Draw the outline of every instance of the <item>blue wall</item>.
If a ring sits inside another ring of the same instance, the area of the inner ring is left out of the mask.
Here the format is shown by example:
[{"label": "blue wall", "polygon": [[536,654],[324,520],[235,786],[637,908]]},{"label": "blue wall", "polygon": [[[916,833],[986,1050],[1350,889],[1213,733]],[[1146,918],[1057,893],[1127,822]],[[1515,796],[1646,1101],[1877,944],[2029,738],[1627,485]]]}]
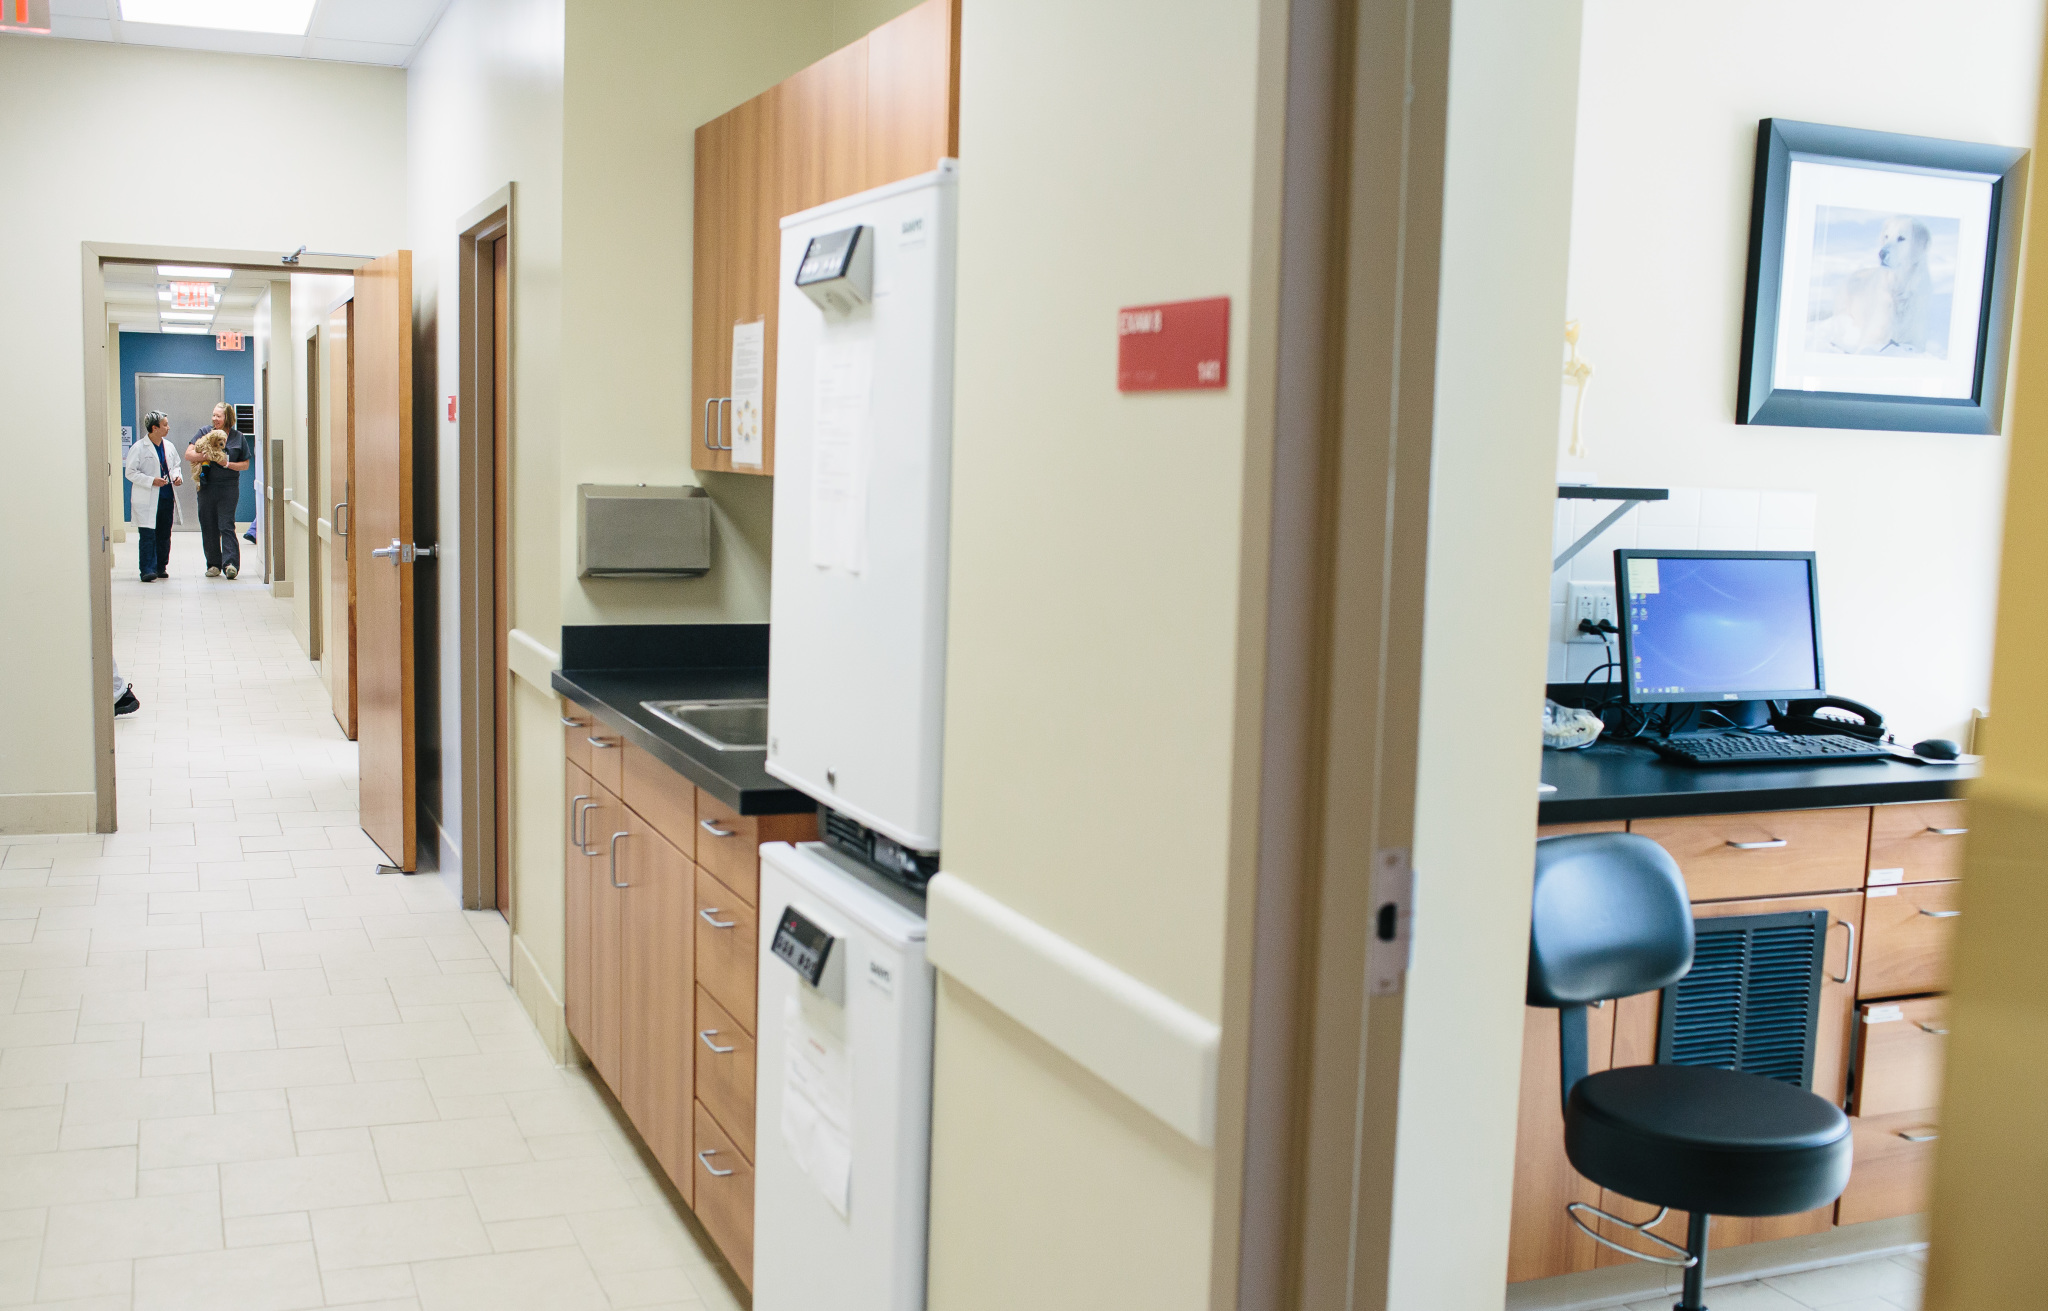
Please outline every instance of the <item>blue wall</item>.
[{"label": "blue wall", "polygon": [[[224,381],[224,399],[231,404],[255,404],[253,354],[247,334],[240,352],[219,351],[212,335],[122,332],[120,336],[120,351],[122,426],[135,430],[138,424],[134,378],[136,373],[175,373],[221,375]],[[240,479],[240,497],[235,518],[241,522],[254,522],[256,506],[254,487],[257,471],[254,465]],[[129,502],[133,487],[123,476],[124,517],[133,522]],[[172,432],[180,452],[194,434]]]}]

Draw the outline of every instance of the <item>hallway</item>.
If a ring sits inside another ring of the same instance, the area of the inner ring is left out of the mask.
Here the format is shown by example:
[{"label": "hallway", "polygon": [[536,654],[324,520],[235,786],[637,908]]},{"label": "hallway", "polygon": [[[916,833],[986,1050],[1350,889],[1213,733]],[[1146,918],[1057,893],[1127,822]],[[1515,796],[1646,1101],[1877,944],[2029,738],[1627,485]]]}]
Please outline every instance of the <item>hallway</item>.
[{"label": "hallway", "polygon": [[289,632],[291,609],[248,574],[239,583],[205,579],[195,535],[178,534],[168,581],[138,583],[133,541],[115,551],[114,651],[143,706],[116,721],[120,832],[109,836],[0,837],[0,1308],[261,1311],[330,1306],[424,1311],[738,1306],[737,1302],[584,1073],[554,1066],[479,935],[436,876],[376,875],[377,852],[356,826],[356,753],[333,722],[326,689]]}]

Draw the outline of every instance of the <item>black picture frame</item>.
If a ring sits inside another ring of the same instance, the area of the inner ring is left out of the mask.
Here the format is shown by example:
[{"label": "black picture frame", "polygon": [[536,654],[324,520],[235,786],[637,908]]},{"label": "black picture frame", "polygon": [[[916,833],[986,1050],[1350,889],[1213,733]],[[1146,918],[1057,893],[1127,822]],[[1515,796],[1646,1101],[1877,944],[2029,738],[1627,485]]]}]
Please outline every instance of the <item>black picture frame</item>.
[{"label": "black picture frame", "polygon": [[[1953,141],[1777,119],[1763,119],[1758,129],[1736,421],[1741,424],[1978,434],[1998,433],[2001,426],[2029,151],[2019,148]],[[1973,386],[1969,398],[1942,398],[1874,393],[1816,391],[1777,387],[1778,331],[1791,166],[1795,159],[1893,170],[1904,173],[1971,174],[1995,177],[1988,221]]]}]

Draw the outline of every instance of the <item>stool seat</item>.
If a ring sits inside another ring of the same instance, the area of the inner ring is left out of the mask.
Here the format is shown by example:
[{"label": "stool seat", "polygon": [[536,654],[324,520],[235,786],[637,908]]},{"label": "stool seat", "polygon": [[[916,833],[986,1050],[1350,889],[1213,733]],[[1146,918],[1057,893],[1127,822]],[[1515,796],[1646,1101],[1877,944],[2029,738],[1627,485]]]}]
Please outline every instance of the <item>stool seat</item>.
[{"label": "stool seat", "polygon": [[1852,1162],[1852,1135],[1848,1116],[1827,1100],[1778,1080],[1702,1066],[1646,1065],[1589,1074],[1572,1087],[1565,1115],[1565,1146],[1572,1165],[1587,1179],[1635,1200],[1685,1211],[1736,1216],[1771,1216],[1809,1211],[1835,1199],[1847,1184]]}]

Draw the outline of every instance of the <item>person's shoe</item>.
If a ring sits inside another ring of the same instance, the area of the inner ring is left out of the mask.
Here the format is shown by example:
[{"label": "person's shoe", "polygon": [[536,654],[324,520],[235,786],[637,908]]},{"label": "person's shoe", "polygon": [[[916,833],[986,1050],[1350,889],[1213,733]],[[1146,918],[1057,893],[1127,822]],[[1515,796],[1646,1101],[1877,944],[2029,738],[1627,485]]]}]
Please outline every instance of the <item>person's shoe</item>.
[{"label": "person's shoe", "polygon": [[123,695],[117,700],[114,707],[116,715],[124,715],[133,713],[139,709],[141,704],[131,688],[124,691]]},{"label": "person's shoe", "polygon": [[205,577],[212,578],[220,577],[222,572],[220,568],[216,567],[208,567],[205,573]]},{"label": "person's shoe", "polygon": [[140,581],[145,583],[157,580],[158,575],[150,573],[140,574]]},{"label": "person's shoe", "polygon": [[222,571],[224,577],[230,580],[235,579],[238,575],[238,567],[233,565],[228,565]]}]

